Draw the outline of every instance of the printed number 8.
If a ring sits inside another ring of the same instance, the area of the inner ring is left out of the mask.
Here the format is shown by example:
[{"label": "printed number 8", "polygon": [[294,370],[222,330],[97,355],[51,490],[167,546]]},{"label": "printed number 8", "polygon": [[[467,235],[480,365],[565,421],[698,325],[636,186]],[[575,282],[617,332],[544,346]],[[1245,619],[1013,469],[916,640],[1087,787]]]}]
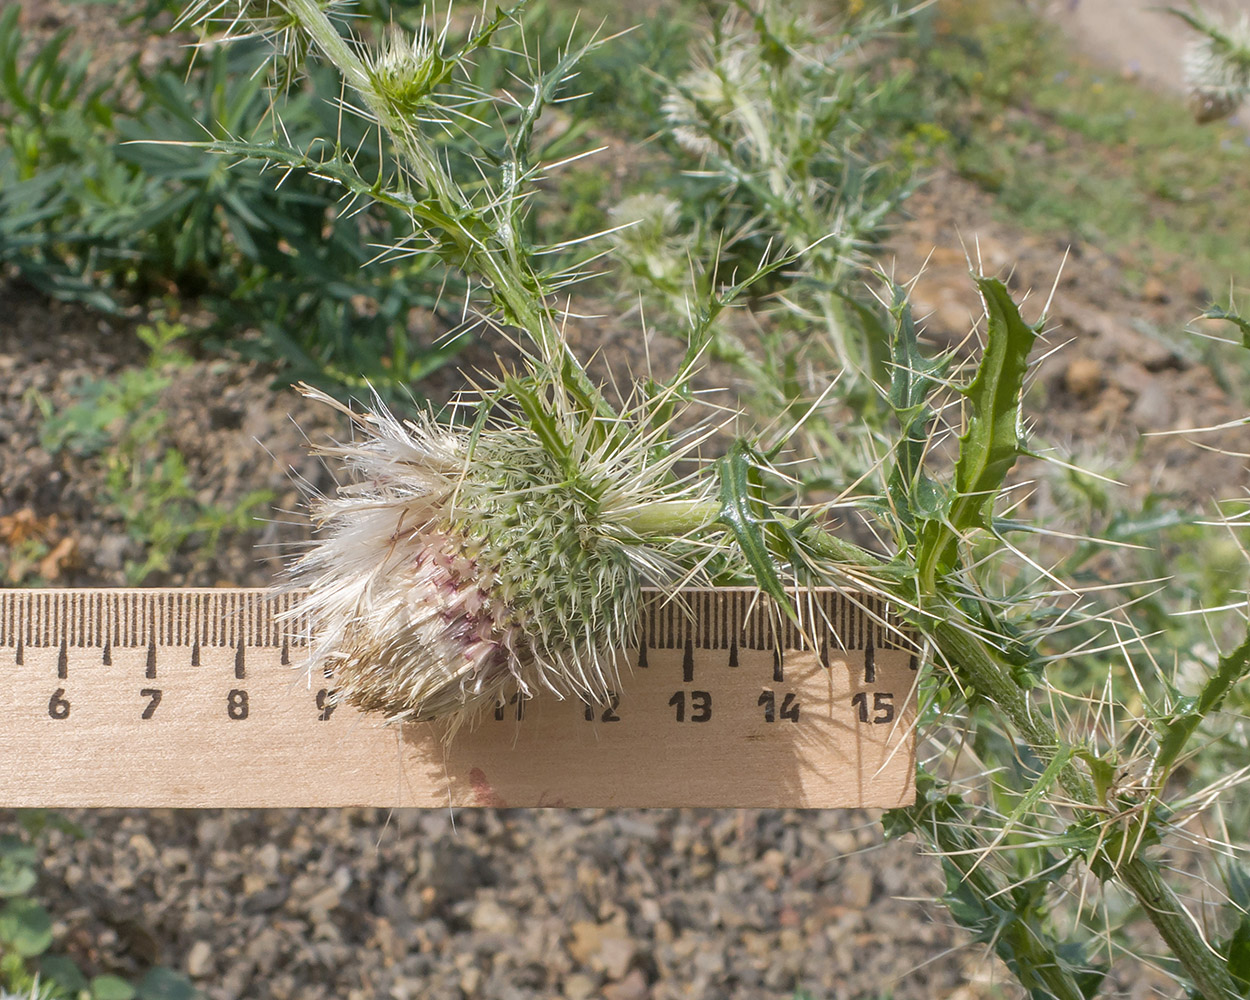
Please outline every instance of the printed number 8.
[{"label": "printed number 8", "polygon": [[227,706],[228,717],[232,720],[243,720],[247,718],[249,713],[248,695],[247,691],[239,689],[233,689],[228,693]]}]

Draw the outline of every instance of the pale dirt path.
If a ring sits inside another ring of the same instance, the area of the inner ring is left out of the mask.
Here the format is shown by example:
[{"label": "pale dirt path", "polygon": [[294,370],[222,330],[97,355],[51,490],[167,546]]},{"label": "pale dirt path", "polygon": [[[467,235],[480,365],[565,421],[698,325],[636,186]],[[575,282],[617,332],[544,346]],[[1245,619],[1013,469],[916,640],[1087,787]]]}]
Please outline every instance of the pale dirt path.
[{"label": "pale dirt path", "polygon": [[[1137,75],[1148,84],[1176,91],[1183,91],[1182,57],[1188,42],[1195,36],[1189,28],[1161,8],[1171,5],[1184,8],[1187,0],[1050,0],[1046,11],[1085,54],[1116,69]],[[1226,19],[1250,10],[1250,0],[1200,0],[1203,8]]]}]

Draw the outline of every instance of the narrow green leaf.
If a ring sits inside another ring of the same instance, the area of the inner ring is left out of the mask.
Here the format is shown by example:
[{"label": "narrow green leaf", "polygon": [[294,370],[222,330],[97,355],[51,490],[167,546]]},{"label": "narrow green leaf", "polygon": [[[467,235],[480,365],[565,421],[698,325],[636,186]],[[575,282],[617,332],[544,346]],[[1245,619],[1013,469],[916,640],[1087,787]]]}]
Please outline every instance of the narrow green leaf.
[{"label": "narrow green leaf", "polygon": [[995,837],[991,847],[1003,840],[1057,780],[1060,774],[1075,754],[1072,749],[1066,746],[1060,748],[1026,794],[1021,798],[1003,824],[1000,831]]},{"label": "narrow green leaf", "polygon": [[545,400],[531,387],[518,378],[507,378],[504,384],[505,388],[519,404],[529,423],[548,452],[560,462],[563,467],[569,467],[570,455],[568,443],[562,435],[555,419],[549,411]]},{"label": "narrow green leaf", "polygon": [[751,494],[750,474],[753,467],[751,447],[742,439],[736,439],[727,455],[716,462],[720,483],[721,512],[717,522],[730,530],[743,554],[760,589],[775,601],[788,617],[795,618],[795,612],[783,584],[774,559],[765,541],[763,528],[753,511],[755,501]]},{"label": "narrow green leaf", "polygon": [[946,357],[929,358],[920,350],[919,337],[904,289],[894,284],[890,314],[895,322],[889,335],[890,351],[890,383],[888,399],[900,428],[894,454],[894,463],[887,480],[887,490],[894,509],[902,523],[909,542],[915,542],[914,523],[916,518],[929,519],[946,516],[948,504],[946,493],[920,470],[935,414],[928,402],[950,361]]},{"label": "narrow green leaf", "polygon": [[1208,715],[1219,710],[1232,687],[1250,674],[1250,631],[1238,647],[1219,658],[1215,672],[1204,685],[1198,697],[1182,699],[1173,714],[1159,723],[1160,735],[1159,748],[1155,756],[1154,770],[1160,781],[1164,780],[1193,734]]},{"label": "narrow green leaf", "polygon": [[957,533],[976,527],[989,527],[989,511],[1005,478],[1023,451],[1021,408],[1028,358],[1038,331],[1024,322],[1006,287],[996,279],[981,277],[976,280],[989,317],[985,352],[973,380],[963,391],[971,407],[966,432],[960,437],[960,451],[956,466],[956,488],[958,495],[951,512],[951,526]]},{"label": "narrow green leaf", "polygon": [[1212,306],[1203,313],[1203,318],[1217,319],[1229,322],[1237,326],[1241,333],[1243,347],[1250,349],[1250,321],[1238,314],[1218,306]]}]

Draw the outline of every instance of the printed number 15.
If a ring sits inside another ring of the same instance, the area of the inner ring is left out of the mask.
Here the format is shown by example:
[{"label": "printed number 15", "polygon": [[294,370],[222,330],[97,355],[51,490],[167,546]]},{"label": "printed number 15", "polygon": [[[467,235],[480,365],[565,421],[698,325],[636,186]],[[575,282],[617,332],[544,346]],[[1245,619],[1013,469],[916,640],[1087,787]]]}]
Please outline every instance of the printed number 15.
[{"label": "printed number 15", "polygon": [[858,709],[858,721],[862,723],[885,724],[892,722],[894,718],[894,706],[893,702],[894,694],[890,692],[874,692],[871,707],[871,718],[867,692],[861,692],[854,695],[851,700],[851,705]]}]

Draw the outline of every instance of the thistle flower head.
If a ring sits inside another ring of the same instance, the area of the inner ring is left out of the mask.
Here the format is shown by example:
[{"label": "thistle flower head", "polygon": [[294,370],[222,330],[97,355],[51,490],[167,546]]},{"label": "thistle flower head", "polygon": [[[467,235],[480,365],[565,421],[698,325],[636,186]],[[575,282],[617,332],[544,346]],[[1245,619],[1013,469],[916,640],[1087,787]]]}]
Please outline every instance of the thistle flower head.
[{"label": "thistle flower head", "polygon": [[450,735],[464,721],[518,693],[528,698],[540,688],[602,704],[618,686],[617,652],[633,642],[641,585],[676,582],[683,552],[693,552],[693,542],[647,529],[657,503],[672,511],[705,499],[706,487],[692,487],[672,474],[680,455],[655,449],[663,429],[557,419],[541,428],[510,417],[469,431],[440,426],[428,416],[400,422],[376,399],[372,412],[355,413],[313,389],[305,393],[351,415],[361,438],[319,450],[343,463],[349,482],[312,505],[321,536],[294,566],[294,577],[311,591],[301,611],[310,616],[314,642],[313,667],[331,673],[339,699],[398,721],[447,720]]},{"label": "thistle flower head", "polygon": [[1184,57],[1185,78],[1191,92],[1191,101],[1195,116],[1200,123],[1215,121],[1232,115],[1250,95],[1250,16],[1243,15],[1237,24],[1222,28],[1211,22],[1188,15],[1185,19],[1203,35],[1191,44]]},{"label": "thistle flower head", "polygon": [[684,292],[688,278],[690,253],[694,250],[690,236],[680,232],[680,204],[675,200],[654,192],[629,196],[609,211],[613,223],[620,227],[612,232],[611,238],[620,258],[634,275],[654,287],[662,288],[673,294]]}]

